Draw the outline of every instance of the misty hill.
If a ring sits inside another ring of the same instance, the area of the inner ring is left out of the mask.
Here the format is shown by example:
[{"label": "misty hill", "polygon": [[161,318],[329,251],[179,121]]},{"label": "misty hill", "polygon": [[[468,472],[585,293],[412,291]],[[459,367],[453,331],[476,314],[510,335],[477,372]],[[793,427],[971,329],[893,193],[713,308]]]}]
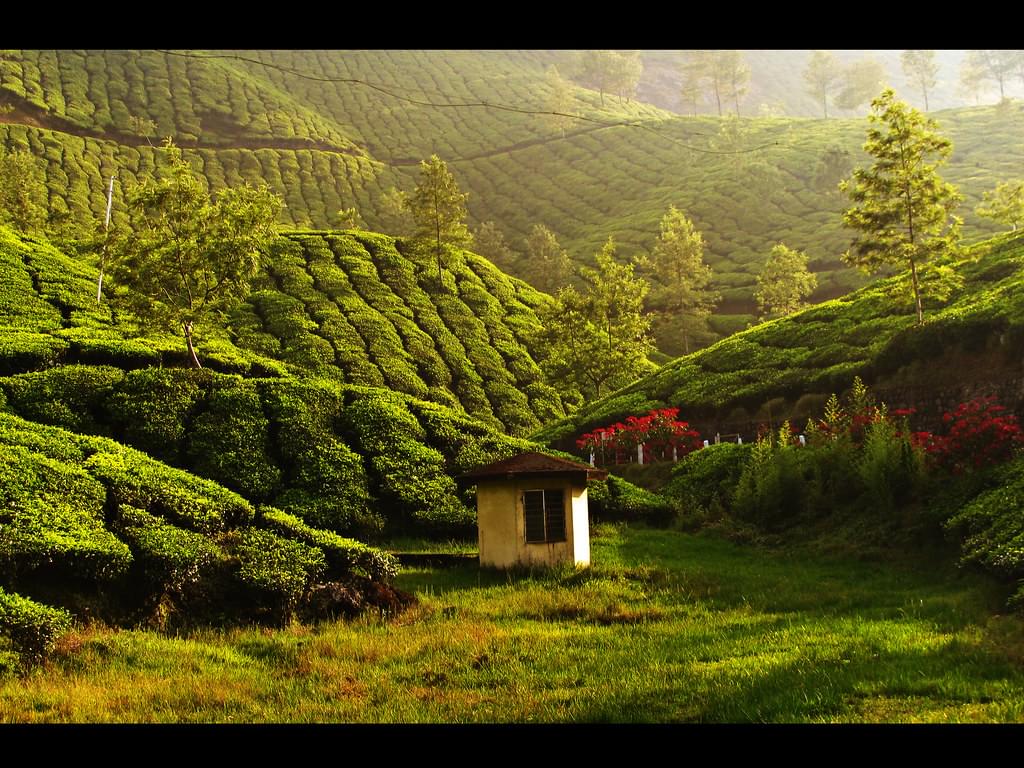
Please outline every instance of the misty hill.
[{"label": "misty hill", "polygon": [[[172,131],[213,188],[263,180],[286,199],[285,222],[301,226],[332,226],[338,209],[356,206],[370,229],[399,232],[406,226],[388,205],[388,190],[414,188],[418,160],[436,151],[444,158],[469,198],[470,225],[493,220],[513,248],[512,255],[488,254],[503,270],[539,285],[544,277],[524,255],[523,240],[535,223],[550,226],[577,263],[588,263],[611,234],[626,257],[651,247],[662,215],[674,203],[692,217],[708,242],[707,259],[715,270],[715,285],[724,295],[712,328],[721,335],[743,328],[753,319],[755,278],[770,248],[779,242],[807,251],[820,282],[815,301],[840,296],[865,280],[838,260],[850,241],[838,216],[845,203],[834,189],[839,176],[824,169],[823,160],[830,149],[848,152],[846,168],[863,163],[864,120],[682,118],[636,101],[608,95],[569,85],[569,109],[587,118],[563,130],[540,115],[483,107],[483,102],[544,111],[555,93],[546,69],[552,62],[567,69],[567,52],[227,52],[224,58],[181,57],[151,52],[6,52],[0,91],[15,111],[0,117],[0,142],[26,147],[43,160],[52,211],[78,221],[103,215],[105,177],[115,172],[124,186],[153,169],[157,136]],[[937,113],[941,128],[956,146],[946,176],[964,191],[965,232],[970,238],[995,233],[996,225],[972,213],[983,192],[1018,174],[1024,154],[1024,116],[1018,104]],[[151,138],[139,134],[138,113],[158,126]],[[679,352],[669,337],[661,340],[664,351]],[[117,195],[114,217],[122,215]]]}]

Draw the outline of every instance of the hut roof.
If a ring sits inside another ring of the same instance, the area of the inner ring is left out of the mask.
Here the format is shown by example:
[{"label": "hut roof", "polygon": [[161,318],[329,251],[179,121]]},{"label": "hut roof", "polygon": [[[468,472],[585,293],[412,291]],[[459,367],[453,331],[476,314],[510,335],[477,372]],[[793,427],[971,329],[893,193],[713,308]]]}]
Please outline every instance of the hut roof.
[{"label": "hut roof", "polygon": [[603,479],[607,477],[608,472],[584,463],[569,460],[537,452],[528,452],[509,458],[500,460],[459,475],[457,479],[463,484],[470,485],[475,480],[500,477],[510,478],[521,475],[583,474],[585,479]]}]

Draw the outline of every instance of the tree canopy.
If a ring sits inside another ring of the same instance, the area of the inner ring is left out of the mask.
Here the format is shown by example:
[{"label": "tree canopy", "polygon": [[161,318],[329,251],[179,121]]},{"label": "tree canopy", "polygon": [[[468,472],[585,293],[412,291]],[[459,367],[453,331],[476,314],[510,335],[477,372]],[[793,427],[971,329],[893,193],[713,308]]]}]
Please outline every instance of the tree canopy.
[{"label": "tree canopy", "polygon": [[652,368],[646,357],[653,349],[649,321],[642,312],[644,298],[648,290],[647,281],[634,276],[634,265],[616,261],[614,241],[610,238],[596,258],[597,269],[581,267],[582,293],[572,286],[562,288],[551,306],[539,313],[542,326],[535,339],[547,353],[541,365],[551,383],[578,387],[588,400],[596,399],[606,392],[629,383]]},{"label": "tree canopy", "polygon": [[113,231],[109,250],[114,261],[113,280],[121,289],[117,297],[131,308],[140,319],[183,331],[190,362],[194,367],[201,367],[193,342],[194,328],[207,316],[225,313],[247,296],[251,280],[258,271],[276,231],[276,221],[282,202],[264,187],[258,189],[247,186],[225,189],[213,200],[178,148],[168,140],[163,147],[166,161],[157,176],[130,190],[126,196],[130,227]]},{"label": "tree canopy", "polygon": [[928,93],[937,83],[936,77],[940,68],[935,61],[935,50],[905,50],[901,55],[901,64],[905,75],[910,82],[921,88],[925,107],[925,113],[929,111]]},{"label": "tree canopy", "polygon": [[828,118],[828,100],[834,89],[841,80],[844,72],[832,52],[816,50],[812,54],[811,58],[804,72],[804,79],[808,86],[808,92],[822,103],[824,117]]},{"label": "tree canopy", "polygon": [[657,306],[667,315],[680,319],[684,351],[688,353],[691,338],[705,327],[714,305],[720,297],[719,293],[711,289],[712,270],[704,261],[705,242],[701,233],[685,214],[672,205],[661,221],[660,232],[650,258],[644,262],[645,269],[660,283],[652,292],[651,303]]},{"label": "tree canopy", "polygon": [[769,318],[785,316],[793,313],[807,306],[805,299],[817,288],[817,277],[808,270],[808,256],[803,252],[792,249],[780,243],[773,247],[757,279],[758,289],[755,294],[762,317]]},{"label": "tree canopy", "polygon": [[47,217],[46,206],[46,189],[41,172],[31,154],[22,150],[5,151],[0,146],[0,223],[6,223],[23,232],[30,233],[41,229],[45,226]]},{"label": "tree canopy", "polygon": [[1024,181],[1019,179],[998,184],[995,190],[984,192],[982,202],[976,209],[977,214],[994,220],[1000,223],[1010,226],[1013,231],[1017,230],[1018,226],[1024,224]]},{"label": "tree canopy", "polygon": [[844,224],[859,233],[843,258],[848,263],[872,272],[886,265],[909,266],[918,322],[923,323],[923,310],[920,292],[919,268],[923,264],[955,249],[959,240],[960,219],[951,214],[961,198],[954,186],[943,181],[936,170],[951,154],[953,144],[936,132],[937,124],[897,99],[892,89],[886,89],[872,104],[865,151],[875,159],[872,167],[855,169],[852,179],[842,183],[841,189],[849,195],[854,204],[843,213]]},{"label": "tree canopy", "polygon": [[405,203],[415,222],[415,238],[421,242],[433,242],[437,261],[439,287],[442,282],[442,263],[443,246],[447,244],[463,246],[473,241],[466,224],[468,193],[462,193],[444,161],[435,154],[420,163],[420,180],[413,193],[405,198]]}]

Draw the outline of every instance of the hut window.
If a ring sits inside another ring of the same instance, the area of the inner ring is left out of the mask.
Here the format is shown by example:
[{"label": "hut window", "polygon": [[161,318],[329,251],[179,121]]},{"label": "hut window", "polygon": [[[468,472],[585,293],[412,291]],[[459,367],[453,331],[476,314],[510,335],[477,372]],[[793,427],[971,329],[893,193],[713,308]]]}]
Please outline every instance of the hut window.
[{"label": "hut window", "polygon": [[526,490],[523,495],[523,505],[525,520],[526,542],[531,543],[557,542],[566,540],[564,493],[562,489]]}]

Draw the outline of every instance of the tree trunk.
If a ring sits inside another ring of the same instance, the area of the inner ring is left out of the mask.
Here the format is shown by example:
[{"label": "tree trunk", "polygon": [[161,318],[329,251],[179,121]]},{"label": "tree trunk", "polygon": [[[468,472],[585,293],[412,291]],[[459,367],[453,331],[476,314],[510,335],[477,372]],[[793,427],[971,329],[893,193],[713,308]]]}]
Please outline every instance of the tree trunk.
[{"label": "tree trunk", "polygon": [[185,321],[182,325],[187,346],[189,357],[190,367],[197,368],[203,368],[197,356],[194,348],[192,339],[193,325],[191,321]]},{"label": "tree trunk", "polygon": [[923,90],[925,106],[925,110],[926,114],[929,111],[928,94],[927,88],[924,88]]},{"label": "tree trunk", "polygon": [[917,325],[923,325],[923,309],[919,289],[918,274],[915,261],[912,258],[910,262],[912,277],[912,284],[915,298],[917,318]]}]

